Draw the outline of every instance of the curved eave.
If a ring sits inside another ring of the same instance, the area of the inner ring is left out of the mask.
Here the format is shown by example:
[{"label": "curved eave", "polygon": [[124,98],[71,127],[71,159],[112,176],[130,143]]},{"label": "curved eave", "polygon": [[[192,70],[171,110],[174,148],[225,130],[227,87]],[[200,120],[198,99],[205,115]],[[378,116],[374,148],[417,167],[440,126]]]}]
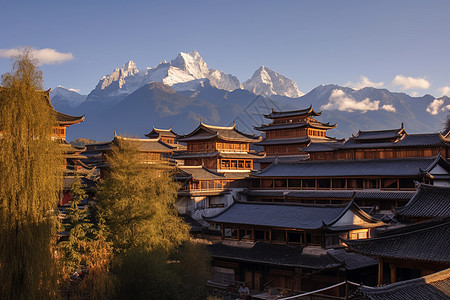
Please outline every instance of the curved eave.
[{"label": "curved eave", "polygon": [[[56,118],[57,116],[57,122],[59,126],[68,126],[78,124],[84,121],[85,120],[85,116],[72,116],[68,115],[55,111],[57,113]],[[64,120],[64,119],[68,119],[69,120]]]}]

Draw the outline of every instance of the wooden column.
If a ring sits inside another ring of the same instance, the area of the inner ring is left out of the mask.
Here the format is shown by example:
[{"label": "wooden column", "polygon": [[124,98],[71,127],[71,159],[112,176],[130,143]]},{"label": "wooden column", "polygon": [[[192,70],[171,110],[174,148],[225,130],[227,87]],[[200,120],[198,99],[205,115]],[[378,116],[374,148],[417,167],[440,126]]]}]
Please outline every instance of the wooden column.
[{"label": "wooden column", "polygon": [[390,276],[391,278],[390,283],[395,283],[396,281],[396,266],[392,264],[389,264],[390,270]]},{"label": "wooden column", "polygon": [[378,286],[381,286],[383,283],[383,263],[382,259],[379,259],[378,264]]}]

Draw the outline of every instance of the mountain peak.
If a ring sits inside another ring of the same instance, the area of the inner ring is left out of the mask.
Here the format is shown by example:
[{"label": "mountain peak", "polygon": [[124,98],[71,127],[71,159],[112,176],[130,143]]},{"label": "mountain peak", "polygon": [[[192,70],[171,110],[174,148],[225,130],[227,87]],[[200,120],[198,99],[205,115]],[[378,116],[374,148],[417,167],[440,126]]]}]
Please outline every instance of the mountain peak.
[{"label": "mountain peak", "polygon": [[251,78],[243,83],[244,88],[256,94],[261,95],[268,97],[273,95],[277,95],[295,98],[299,97],[303,95],[303,93],[299,91],[298,87],[296,83],[290,79],[262,65],[256,70]]}]

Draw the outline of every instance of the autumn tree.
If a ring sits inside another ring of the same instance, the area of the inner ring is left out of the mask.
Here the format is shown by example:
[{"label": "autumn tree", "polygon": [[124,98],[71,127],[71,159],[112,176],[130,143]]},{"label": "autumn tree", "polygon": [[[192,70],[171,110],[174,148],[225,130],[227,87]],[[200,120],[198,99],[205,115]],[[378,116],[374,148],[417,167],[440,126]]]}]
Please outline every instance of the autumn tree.
[{"label": "autumn tree", "polygon": [[126,139],[116,139],[117,144],[112,147],[111,153],[108,157],[109,171],[99,186],[97,196],[99,215],[104,218],[108,233],[108,238],[112,242],[116,256],[113,263],[112,271],[118,279],[116,299],[198,299],[204,291],[206,280],[209,276],[209,256],[204,247],[190,240],[187,225],[179,216],[175,206],[179,185],[172,180],[172,170],[166,164],[150,163],[143,163],[139,151]]},{"label": "autumn tree", "polygon": [[32,58],[30,50],[26,50],[15,59],[11,72],[2,75],[2,81],[0,89],[0,150],[0,293],[3,299],[51,299],[59,297],[56,263],[54,257],[54,248],[57,224],[56,212],[61,190],[63,162],[61,148],[51,140],[52,129],[56,124],[56,116],[49,102],[48,95],[43,90],[43,81],[41,72]]},{"label": "autumn tree", "polygon": [[135,146],[125,139],[117,139],[108,158],[109,170],[99,185],[97,195],[99,214],[104,218],[108,233],[108,237],[117,253],[123,253],[133,247],[140,247],[148,249],[161,248],[168,250],[180,244],[189,238],[187,226],[179,216],[174,204],[179,186],[171,178],[171,170],[166,165],[142,163],[141,155]]}]

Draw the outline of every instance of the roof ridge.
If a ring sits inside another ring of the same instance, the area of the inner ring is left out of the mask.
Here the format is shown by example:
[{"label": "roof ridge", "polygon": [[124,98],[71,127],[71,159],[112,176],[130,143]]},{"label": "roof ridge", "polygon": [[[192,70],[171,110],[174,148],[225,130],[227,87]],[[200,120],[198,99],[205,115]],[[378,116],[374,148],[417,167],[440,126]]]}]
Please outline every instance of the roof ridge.
[{"label": "roof ridge", "polygon": [[[448,226],[450,225],[450,220],[448,220],[443,223],[441,223],[427,227],[423,228],[416,229],[409,232],[403,232],[395,234],[389,235],[385,235],[378,237],[371,238],[362,240],[351,240],[345,239],[345,241],[349,241],[359,243],[363,243],[373,241],[390,239],[391,238],[395,238],[401,236],[410,235],[416,233],[418,233],[441,227]],[[420,222],[422,223],[417,223],[405,226],[406,227],[401,227],[401,229],[407,228],[409,226],[419,225],[418,224],[422,225],[426,222]],[[396,230],[397,228],[393,229],[391,230]]]}]

